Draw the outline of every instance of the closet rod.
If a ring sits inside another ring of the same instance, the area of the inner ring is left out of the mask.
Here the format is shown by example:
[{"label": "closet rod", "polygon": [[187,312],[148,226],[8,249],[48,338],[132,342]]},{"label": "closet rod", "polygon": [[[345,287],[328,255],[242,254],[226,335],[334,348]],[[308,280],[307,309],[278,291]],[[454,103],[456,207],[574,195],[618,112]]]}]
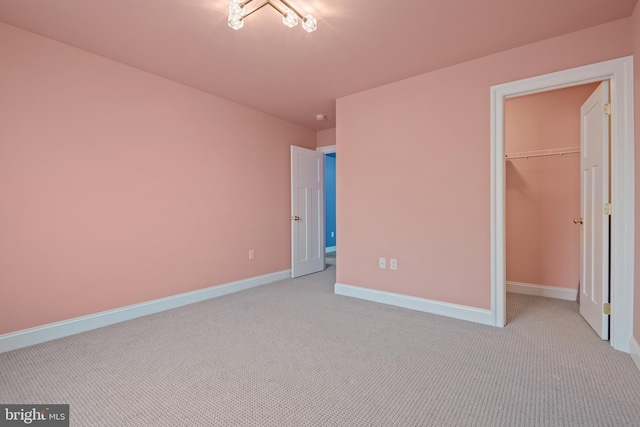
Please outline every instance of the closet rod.
[{"label": "closet rod", "polygon": [[567,148],[560,148],[541,150],[519,152],[509,153],[505,154],[505,159],[508,160],[533,157],[540,157],[545,156],[560,155],[576,153],[580,153],[580,147],[569,147]]}]

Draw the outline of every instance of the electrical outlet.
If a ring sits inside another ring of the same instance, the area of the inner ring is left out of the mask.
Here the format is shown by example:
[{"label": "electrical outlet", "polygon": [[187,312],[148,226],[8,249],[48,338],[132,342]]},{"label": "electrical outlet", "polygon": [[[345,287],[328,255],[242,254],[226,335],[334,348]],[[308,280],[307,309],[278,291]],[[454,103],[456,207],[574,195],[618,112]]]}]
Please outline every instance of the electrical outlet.
[{"label": "electrical outlet", "polygon": [[382,269],[386,269],[386,258],[379,258],[379,268]]},{"label": "electrical outlet", "polygon": [[254,259],[255,254],[253,249],[249,250],[249,259]]},{"label": "electrical outlet", "polygon": [[397,270],[397,259],[390,259],[390,269],[393,270]]}]

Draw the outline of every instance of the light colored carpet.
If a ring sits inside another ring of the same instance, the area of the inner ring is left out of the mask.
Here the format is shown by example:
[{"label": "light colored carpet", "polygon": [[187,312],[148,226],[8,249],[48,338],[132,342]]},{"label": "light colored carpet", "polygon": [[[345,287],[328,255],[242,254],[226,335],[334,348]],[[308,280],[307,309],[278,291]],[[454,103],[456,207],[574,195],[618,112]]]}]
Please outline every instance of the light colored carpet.
[{"label": "light colored carpet", "polygon": [[0,355],[0,403],[70,403],[72,426],[531,426],[640,426],[640,373],[629,356],[600,341],[579,316],[576,303],[514,294],[508,296],[508,327],[501,329],[334,295],[335,265],[330,264],[328,271],[294,280],[284,281]]}]

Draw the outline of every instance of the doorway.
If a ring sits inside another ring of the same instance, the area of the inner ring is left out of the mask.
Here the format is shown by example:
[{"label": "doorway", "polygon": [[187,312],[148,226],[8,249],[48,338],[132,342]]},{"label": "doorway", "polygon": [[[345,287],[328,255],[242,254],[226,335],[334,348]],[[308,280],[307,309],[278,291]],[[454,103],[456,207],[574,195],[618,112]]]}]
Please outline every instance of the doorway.
[{"label": "doorway", "polygon": [[318,147],[316,150],[325,154],[325,215],[324,219],[325,227],[325,248],[327,263],[335,262],[337,246],[336,223],[336,166],[337,160],[336,145]]},{"label": "doorway", "polygon": [[[505,102],[505,189],[506,285],[508,303],[517,294],[533,295],[578,302],[587,308],[591,299],[584,295],[592,286],[583,286],[583,294],[578,298],[579,285],[581,281],[581,239],[583,235],[592,236],[591,227],[583,226],[578,219],[581,215],[581,133],[581,109],[603,83],[597,82],[528,95],[508,98]],[[607,334],[597,331],[603,339],[608,339],[608,317],[601,315],[601,310],[587,317],[592,324],[596,319],[607,324]],[[609,244],[608,240],[599,245],[608,252]],[[603,109],[599,109],[598,117],[607,118]],[[584,274],[590,284],[594,283],[589,274]]]},{"label": "doorway", "polygon": [[325,153],[325,251],[328,257],[332,253],[335,257],[336,247],[336,161],[337,163],[336,153]]},{"label": "doorway", "polygon": [[495,326],[505,327],[506,315],[505,201],[505,187],[504,104],[508,98],[606,80],[611,80],[611,195],[614,213],[611,217],[611,328],[610,343],[617,350],[629,352],[633,320],[634,224],[634,194],[633,93],[632,56],[599,63],[491,87],[491,291],[492,295],[491,312]]}]

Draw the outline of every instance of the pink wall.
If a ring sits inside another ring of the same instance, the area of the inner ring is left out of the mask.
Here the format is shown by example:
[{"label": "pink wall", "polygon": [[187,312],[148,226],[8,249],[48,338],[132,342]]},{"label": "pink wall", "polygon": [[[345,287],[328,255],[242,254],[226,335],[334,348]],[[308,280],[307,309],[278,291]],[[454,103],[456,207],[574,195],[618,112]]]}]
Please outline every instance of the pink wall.
[{"label": "pink wall", "polygon": [[328,130],[317,131],[317,147],[320,147],[336,145],[336,128],[326,129]]},{"label": "pink wall", "polygon": [[[345,284],[488,309],[490,302],[490,86],[555,71],[628,55],[631,51],[631,20],[625,19],[475,60],[401,81],[339,99],[337,103],[337,143],[340,154],[337,189],[337,234],[341,236],[337,265],[337,282]],[[398,271],[378,270],[377,257],[398,258]]]},{"label": "pink wall", "polygon": [[640,3],[638,3],[635,8],[632,18],[633,29],[632,34],[634,62],[634,96],[635,102],[634,106],[635,116],[635,185],[635,273],[634,307],[634,331],[633,335],[636,341],[640,343]]},{"label": "pink wall", "polygon": [[[580,215],[580,154],[568,154],[561,156],[537,157],[506,161],[506,241],[507,281],[577,289],[580,276],[580,228],[571,221]],[[505,153],[580,146],[580,107],[597,87],[598,83],[585,85],[510,99],[505,102]]]},{"label": "pink wall", "polygon": [[[170,81],[0,23],[0,118],[0,193],[2,200],[0,221],[0,334],[290,268],[290,210],[289,145],[316,148],[315,132]],[[248,260],[248,250],[255,249],[255,260]]]}]

